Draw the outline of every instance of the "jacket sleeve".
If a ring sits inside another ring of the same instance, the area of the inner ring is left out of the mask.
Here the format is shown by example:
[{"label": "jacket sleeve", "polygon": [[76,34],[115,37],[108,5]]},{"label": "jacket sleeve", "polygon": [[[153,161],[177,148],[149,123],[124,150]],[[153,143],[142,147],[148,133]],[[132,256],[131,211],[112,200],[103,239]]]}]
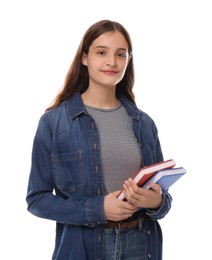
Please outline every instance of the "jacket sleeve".
[{"label": "jacket sleeve", "polygon": [[[156,210],[149,210],[148,208],[146,213],[152,220],[156,220],[164,218],[165,216],[169,211],[171,209],[172,197],[169,193],[168,191],[163,191],[163,197],[162,204],[160,208]],[[153,155],[154,161],[151,163],[156,163],[164,160],[161,147],[160,141],[158,135],[158,131],[156,126],[153,120],[152,121],[152,131],[154,143],[155,145],[152,146],[154,151]]]},{"label": "jacket sleeve", "polygon": [[163,197],[162,203],[161,207],[157,210],[151,210],[147,209],[146,212],[147,215],[153,220],[158,220],[164,218],[167,213],[168,213],[171,208],[172,197],[171,196],[167,191],[164,191],[162,195]]},{"label": "jacket sleeve", "polygon": [[106,223],[103,206],[104,200],[104,196],[86,197],[81,198],[80,200],[73,197],[65,198],[55,193],[55,186],[52,174],[51,152],[52,138],[51,124],[50,124],[46,115],[44,114],[40,119],[33,143],[31,167],[28,183],[27,194],[26,196],[27,208],[29,212],[38,217],[44,218],[67,224],[82,225],[92,227],[98,224]]}]

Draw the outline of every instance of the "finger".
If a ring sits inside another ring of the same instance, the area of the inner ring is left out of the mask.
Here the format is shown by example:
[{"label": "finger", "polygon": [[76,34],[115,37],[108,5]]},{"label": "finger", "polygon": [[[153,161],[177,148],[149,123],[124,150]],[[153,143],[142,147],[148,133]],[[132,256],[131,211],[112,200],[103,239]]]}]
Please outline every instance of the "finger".
[{"label": "finger", "polygon": [[135,184],[135,183],[130,177],[129,179],[124,182],[126,183],[124,183],[131,193],[133,192],[137,192],[138,188],[137,184]]},{"label": "finger", "polygon": [[150,184],[151,187],[156,193],[161,194],[162,192],[160,185],[157,184],[153,182]]},{"label": "finger", "polygon": [[132,189],[131,185],[127,185],[130,184],[126,181],[123,185],[125,193],[126,196],[129,197],[133,196],[134,192],[133,187]]},{"label": "finger", "polygon": [[134,182],[132,178],[129,178],[128,181],[132,186],[137,186],[135,182]]},{"label": "finger", "polygon": [[118,191],[114,191],[113,194],[116,198],[117,197],[121,191],[122,190],[116,190]]},{"label": "finger", "polygon": [[122,213],[125,214],[131,214],[135,213],[138,209],[139,208],[135,205],[129,203],[129,202],[125,203],[129,205],[128,206],[124,206]]},{"label": "finger", "polygon": [[132,192],[131,194],[129,190],[126,190],[125,195],[127,199],[127,202],[131,204],[137,208],[138,210],[139,206],[140,195],[137,195],[139,194]]},{"label": "finger", "polygon": [[[141,195],[144,195],[145,194],[145,190],[138,186],[132,179],[128,179],[128,182],[131,188],[130,193],[132,194],[133,191],[135,194]],[[137,195],[136,198],[138,197]]]}]

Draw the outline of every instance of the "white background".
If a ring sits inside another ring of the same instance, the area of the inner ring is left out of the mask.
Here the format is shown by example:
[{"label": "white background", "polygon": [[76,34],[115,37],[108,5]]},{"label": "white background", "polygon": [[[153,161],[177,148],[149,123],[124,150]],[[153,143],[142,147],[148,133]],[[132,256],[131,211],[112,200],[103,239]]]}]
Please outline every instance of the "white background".
[{"label": "white background", "polygon": [[157,125],[165,159],[173,158],[179,166],[184,166],[187,171],[186,175],[170,188],[173,199],[172,209],[168,215],[160,221],[164,237],[164,260],[212,259],[211,246],[211,215],[210,170],[212,141],[211,109],[212,65],[212,14],[211,1],[165,0],[127,1],[123,0],[91,1],[36,0],[16,1],[5,0],[0,2],[0,86],[1,90],[0,113],[1,126],[0,130],[1,158],[1,184],[0,195],[1,215],[0,230],[1,242],[0,259],[46,260],[51,259],[55,235],[55,223],[44,219],[40,219],[28,213],[25,199],[30,166],[32,142],[39,118],[54,97],[61,86],[79,43],[86,29],[99,19],[111,19],[122,23],[130,33],[133,40],[136,83],[135,88],[137,105],[152,117]]}]

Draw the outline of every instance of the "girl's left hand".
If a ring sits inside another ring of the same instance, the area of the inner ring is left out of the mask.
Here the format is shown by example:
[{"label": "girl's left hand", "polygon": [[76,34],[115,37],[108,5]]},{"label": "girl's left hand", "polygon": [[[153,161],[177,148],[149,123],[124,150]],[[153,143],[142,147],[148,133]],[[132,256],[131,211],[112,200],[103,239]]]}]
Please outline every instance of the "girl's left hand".
[{"label": "girl's left hand", "polygon": [[140,208],[159,209],[162,203],[162,191],[160,185],[153,183],[151,183],[151,189],[144,189],[138,186],[137,185],[130,177],[129,179],[125,181],[123,185],[124,191],[126,197],[128,202]]}]

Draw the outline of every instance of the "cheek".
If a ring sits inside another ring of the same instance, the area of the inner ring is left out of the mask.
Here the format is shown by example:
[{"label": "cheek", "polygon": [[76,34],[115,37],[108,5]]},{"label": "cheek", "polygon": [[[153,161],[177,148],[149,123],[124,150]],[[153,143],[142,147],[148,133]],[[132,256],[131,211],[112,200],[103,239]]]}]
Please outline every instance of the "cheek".
[{"label": "cheek", "polygon": [[92,58],[93,59],[88,59],[87,61],[87,65],[89,69],[89,70],[93,70],[97,69],[100,63],[98,59]]},{"label": "cheek", "polygon": [[87,67],[88,73],[90,78],[94,78],[97,77],[99,69],[97,68],[99,68],[98,64],[97,64],[92,61],[93,62],[89,62],[87,65]]},{"label": "cheek", "polygon": [[123,75],[125,74],[128,64],[129,63],[126,63],[122,64],[122,68],[121,66]]},{"label": "cheek", "polygon": [[90,60],[88,64],[88,69],[89,75],[94,77],[98,77],[100,71],[104,68],[104,64],[98,60],[96,59],[92,59],[94,60]]},{"label": "cheek", "polygon": [[119,60],[119,67],[123,69],[121,70],[126,70],[127,67],[129,63],[129,60],[127,59],[123,60]]}]

